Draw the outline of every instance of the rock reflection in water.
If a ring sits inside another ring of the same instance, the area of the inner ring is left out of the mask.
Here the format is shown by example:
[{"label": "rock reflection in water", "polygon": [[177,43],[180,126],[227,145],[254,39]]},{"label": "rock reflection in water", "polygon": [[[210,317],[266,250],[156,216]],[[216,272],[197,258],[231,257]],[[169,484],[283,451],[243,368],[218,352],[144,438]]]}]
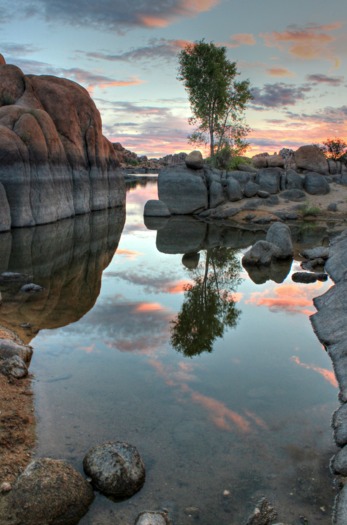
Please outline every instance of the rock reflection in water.
[{"label": "rock reflection in water", "polygon": [[[0,275],[0,287],[2,302],[0,309],[0,324],[16,333],[24,343],[29,343],[38,331],[42,329],[61,327],[76,321],[92,308],[100,292],[102,271],[108,266],[118,245],[125,221],[125,208],[104,210],[33,228],[23,228],[1,235],[1,244]],[[24,283],[34,283],[44,287],[40,293],[26,293],[20,290]],[[12,272],[21,275],[8,275],[7,272]]]}]

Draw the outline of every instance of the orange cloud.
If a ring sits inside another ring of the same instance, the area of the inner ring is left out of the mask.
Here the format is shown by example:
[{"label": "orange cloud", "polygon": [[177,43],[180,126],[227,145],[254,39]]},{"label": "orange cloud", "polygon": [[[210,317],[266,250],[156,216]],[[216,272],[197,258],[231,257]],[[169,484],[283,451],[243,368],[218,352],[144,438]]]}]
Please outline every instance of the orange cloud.
[{"label": "orange cloud", "polygon": [[308,60],[325,58],[334,62],[338,68],[338,58],[334,56],[333,50],[330,45],[336,38],[326,32],[337,30],[343,26],[339,21],[331,24],[311,26],[301,29],[296,29],[279,32],[275,31],[270,33],[264,33],[260,35],[264,40],[266,46],[271,47],[276,47],[282,50],[289,46],[288,50],[291,55],[304,60]]},{"label": "orange cloud", "polygon": [[168,15],[163,14],[159,16],[148,15],[140,15],[138,18],[139,22],[146,27],[153,28],[162,28],[168,25],[178,17],[184,16],[185,17],[192,17],[199,14],[199,13],[208,11],[217,5],[220,0],[179,0],[176,6],[172,8]]},{"label": "orange cloud", "polygon": [[235,34],[230,37],[230,42],[223,44],[224,45],[229,48],[233,48],[238,47],[242,45],[255,45],[256,41],[253,35],[248,33],[238,33],[240,34]]},{"label": "orange cloud", "polygon": [[192,282],[191,280],[180,280],[175,282],[174,282],[167,285],[163,291],[167,293],[174,294],[183,293],[188,285],[193,283]]},{"label": "orange cloud", "polygon": [[299,313],[307,315],[312,315],[315,311],[313,306],[312,299],[317,293],[317,290],[322,287],[322,283],[317,283],[311,287],[306,287],[304,288],[294,284],[287,284],[276,287],[272,290],[267,289],[262,292],[256,292],[252,293],[250,298],[245,302],[248,304],[253,304],[257,306],[267,306],[272,311],[285,311],[291,313]]},{"label": "orange cloud", "polygon": [[235,302],[240,302],[244,295],[242,292],[232,292],[230,298],[231,296],[231,299]]},{"label": "orange cloud", "polygon": [[298,365],[306,369],[311,370],[318,373],[335,388],[338,388],[338,383],[335,376],[334,372],[330,370],[312,365],[306,364],[301,362],[299,358],[299,357],[294,356],[290,359]]},{"label": "orange cloud", "polygon": [[106,88],[115,87],[125,87],[143,84],[144,82],[142,79],[134,78],[130,80],[107,80],[99,83],[91,84],[87,86],[87,89],[90,95],[93,95],[95,88],[106,89]]},{"label": "orange cloud", "polygon": [[156,311],[165,311],[164,307],[158,303],[143,303],[137,304],[133,312],[140,313],[146,313]]},{"label": "orange cloud", "polygon": [[143,254],[140,252],[135,251],[126,249],[117,249],[116,253],[119,255],[122,255],[126,257],[127,259],[132,260],[136,259],[139,256]]},{"label": "orange cloud", "polygon": [[278,77],[289,77],[294,76],[294,73],[285,68],[278,67],[275,67],[267,69],[267,71],[271,76]]},{"label": "orange cloud", "polygon": [[242,432],[247,433],[250,431],[250,424],[244,417],[228,408],[225,404],[211,397],[206,396],[192,390],[191,397],[193,401],[201,405],[209,412],[211,419],[216,426],[221,429],[230,431],[233,427],[229,424],[232,423]]}]

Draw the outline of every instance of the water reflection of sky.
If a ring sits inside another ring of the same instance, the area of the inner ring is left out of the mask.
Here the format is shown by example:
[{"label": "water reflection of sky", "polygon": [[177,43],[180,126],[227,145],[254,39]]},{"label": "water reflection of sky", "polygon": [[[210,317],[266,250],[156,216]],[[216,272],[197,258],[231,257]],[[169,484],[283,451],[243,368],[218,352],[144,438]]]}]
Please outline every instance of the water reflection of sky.
[{"label": "water reflection of sky", "polygon": [[[41,332],[34,341],[35,355],[32,367],[36,376],[37,405],[39,418],[39,453],[67,458],[79,468],[84,454],[90,446],[107,439],[123,439],[135,444],[143,455],[147,466],[147,481],[143,490],[133,499],[116,505],[99,496],[90,512],[81,522],[86,525],[109,523],[110,516],[117,516],[124,525],[133,523],[137,513],[148,508],[168,507],[181,525],[192,522],[184,508],[194,506],[200,509],[199,523],[203,525],[241,523],[259,496],[266,495],[282,509],[281,520],[294,524],[300,515],[306,515],[310,522],[330,523],[330,508],[334,500],[328,470],[328,461],[333,449],[329,430],[330,416],[336,404],[336,383],[329,359],[314,336],[308,317],[313,312],[312,299],[326,288],[327,284],[296,285],[289,278],[281,285],[269,281],[256,287],[242,271],[243,280],[233,295],[241,314],[237,327],[225,331],[223,337],[215,340],[213,352],[187,358],[170,347],[170,327],[184,300],[184,287],[192,281],[192,275],[182,264],[182,254],[169,255],[156,251],[156,231],[144,228],[142,216],[143,204],[157,191],[154,185],[149,185],[128,192],[127,221],[116,253],[103,276],[101,293],[95,306],[79,322],[57,330]],[[223,499],[222,493],[226,488],[232,496]]]}]

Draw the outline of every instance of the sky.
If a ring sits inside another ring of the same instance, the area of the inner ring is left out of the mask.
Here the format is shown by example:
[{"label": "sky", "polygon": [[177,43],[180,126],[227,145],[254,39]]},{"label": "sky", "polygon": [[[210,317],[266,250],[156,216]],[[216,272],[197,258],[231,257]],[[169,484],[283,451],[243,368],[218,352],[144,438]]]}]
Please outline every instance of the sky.
[{"label": "sky", "polygon": [[284,147],[295,149],[304,144],[320,143],[328,138],[339,137],[347,141],[347,0],[290,0],[165,0],[15,0],[0,0],[0,51],[7,62],[19,66],[25,74],[48,74],[68,78],[81,84],[88,90],[101,114],[104,135],[113,142],[117,142],[140,155],[159,157],[172,153],[193,150],[186,137],[195,129],[187,123],[191,115],[187,94],[177,77],[178,63],[177,55],[188,43],[202,40],[226,47],[228,60],[236,62],[240,80],[249,79],[254,97],[246,110],[246,119],[252,131],[248,137],[250,156],[263,152],[274,153]]}]

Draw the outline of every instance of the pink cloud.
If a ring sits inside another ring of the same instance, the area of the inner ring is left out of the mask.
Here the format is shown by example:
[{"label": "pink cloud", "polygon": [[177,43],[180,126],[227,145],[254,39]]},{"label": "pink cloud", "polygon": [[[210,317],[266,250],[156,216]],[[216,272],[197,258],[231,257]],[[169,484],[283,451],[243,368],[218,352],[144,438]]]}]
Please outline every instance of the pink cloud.
[{"label": "pink cloud", "polygon": [[291,29],[281,32],[262,33],[260,35],[264,40],[266,46],[271,47],[276,47],[281,50],[288,49],[289,53],[299,59],[308,60],[325,58],[334,62],[338,68],[339,60],[335,55],[331,44],[335,41],[335,37],[329,34],[330,31],[334,31],[343,27],[339,21],[331,24],[319,25],[309,25],[303,28]]},{"label": "pink cloud", "polygon": [[272,312],[280,311],[284,311],[295,314],[298,313],[308,315],[312,315],[315,311],[312,301],[312,298],[317,295],[317,291],[322,287],[322,283],[317,283],[309,287],[304,288],[294,284],[289,284],[278,286],[271,290],[267,289],[261,292],[256,292],[252,293],[250,298],[245,302],[248,304],[252,304],[258,306],[267,306]]},{"label": "pink cloud", "polygon": [[204,12],[211,10],[214,7],[219,4],[220,0],[178,0],[176,7],[175,5],[167,15],[164,9],[160,15],[150,15],[142,14],[137,17],[141,25],[150,28],[162,28],[167,26],[171,23],[178,17],[192,17]]},{"label": "pink cloud", "polygon": [[306,369],[311,370],[318,373],[319,374],[328,382],[335,388],[338,388],[338,383],[335,376],[334,371],[312,365],[306,364],[300,361],[299,357],[295,356],[294,355],[291,359],[291,360],[298,365]]},{"label": "pink cloud", "polygon": [[285,68],[279,67],[275,67],[267,69],[268,74],[275,77],[290,77],[294,76],[294,73]]},{"label": "pink cloud", "polygon": [[252,34],[248,33],[237,33],[239,34],[235,34],[230,37],[230,42],[229,42],[222,44],[229,48],[234,48],[238,47],[242,45],[247,45],[251,46],[256,44],[256,42],[255,38]]}]

